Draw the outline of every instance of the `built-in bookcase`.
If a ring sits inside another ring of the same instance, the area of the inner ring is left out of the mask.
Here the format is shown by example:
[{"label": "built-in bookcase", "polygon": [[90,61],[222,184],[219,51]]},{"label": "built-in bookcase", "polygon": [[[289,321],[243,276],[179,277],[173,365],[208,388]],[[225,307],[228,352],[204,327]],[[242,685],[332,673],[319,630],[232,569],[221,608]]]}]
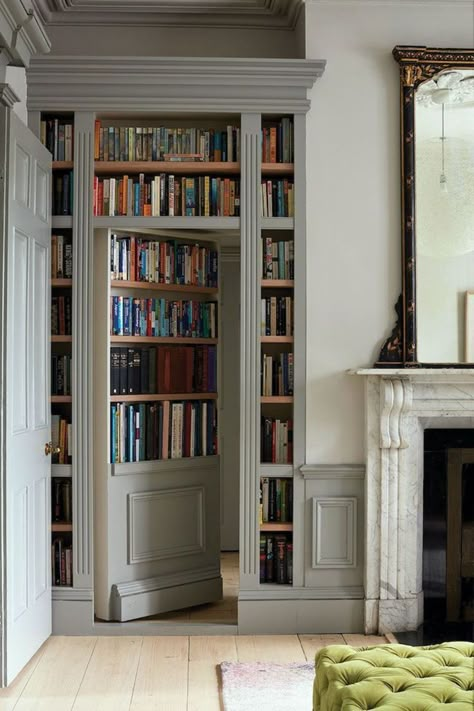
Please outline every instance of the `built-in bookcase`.
[{"label": "built-in bookcase", "polygon": [[259,515],[260,537],[260,584],[292,585],[293,581],[293,438],[294,422],[293,410],[294,396],[294,296],[295,252],[293,223],[295,207],[294,168],[294,131],[292,117],[262,117],[261,226],[259,250],[260,310],[260,502]]},{"label": "built-in bookcase", "polygon": [[51,279],[51,439],[53,447],[52,457],[51,500],[51,551],[52,585],[56,587],[73,587],[73,562],[72,558],[73,538],[72,494],[72,431],[73,371],[72,348],[74,334],[72,301],[73,279],[73,231],[72,227],[73,193],[74,114],[42,114],[40,125],[40,139],[52,154],[53,162],[52,189]]}]

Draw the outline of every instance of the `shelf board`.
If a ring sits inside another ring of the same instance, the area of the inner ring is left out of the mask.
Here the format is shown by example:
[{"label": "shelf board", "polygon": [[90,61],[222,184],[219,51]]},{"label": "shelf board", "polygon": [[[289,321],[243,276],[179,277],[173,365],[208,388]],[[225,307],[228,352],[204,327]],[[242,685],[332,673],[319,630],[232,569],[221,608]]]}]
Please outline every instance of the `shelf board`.
[{"label": "shelf board", "polygon": [[50,397],[50,402],[53,403],[72,403],[72,396],[70,395],[53,395],[51,396]]},{"label": "shelf board", "polygon": [[53,215],[52,218],[52,230],[65,229],[72,229],[73,225],[73,219],[72,215]]},{"label": "shelf board", "polygon": [[269,404],[271,403],[276,404],[289,404],[294,402],[293,396],[261,396],[261,404]]},{"label": "shelf board", "polygon": [[51,525],[51,531],[54,532],[72,532],[72,523],[68,523],[52,522]]},{"label": "shelf board", "polygon": [[280,523],[269,522],[265,523],[260,523],[260,532],[289,532],[293,530],[293,523]]},{"label": "shelf board", "polygon": [[55,279],[51,279],[51,287],[72,287],[72,279],[66,278],[53,278]]},{"label": "shelf board", "polygon": [[149,174],[158,174],[162,173],[183,175],[196,174],[217,174],[221,175],[236,174],[240,174],[240,163],[236,162],[198,161],[94,161],[95,175],[132,174],[144,173]]},{"label": "shelf board", "polygon": [[294,336],[260,336],[261,343],[273,343],[277,344],[290,343],[294,343]]},{"label": "shelf board", "polygon": [[214,294],[218,293],[218,289],[215,287],[208,287],[191,285],[171,284],[165,284],[153,282],[117,280],[111,280],[111,288],[126,288],[175,292],[209,294]]},{"label": "shelf board", "polygon": [[55,170],[72,170],[74,166],[74,162],[72,161],[53,161],[52,164],[52,169]]},{"label": "shelf board", "polygon": [[72,464],[51,464],[51,477],[72,477]]},{"label": "shelf board", "polygon": [[218,344],[218,338],[203,338],[181,337],[157,337],[135,336],[110,336],[110,343],[153,344],[166,344],[183,345]]},{"label": "shelf board", "polygon": [[72,336],[70,335],[52,335],[51,338],[51,342],[54,343],[72,343]]},{"label": "shelf board", "polygon": [[261,229],[276,230],[294,230],[294,217],[261,217]]},{"label": "shelf board", "polygon": [[218,395],[217,393],[175,393],[171,394],[152,394],[114,395],[110,396],[110,403],[121,402],[143,402],[185,400],[213,400],[217,399]]},{"label": "shelf board", "polygon": [[279,464],[261,463],[259,469],[260,477],[270,477],[285,478],[289,478],[293,477],[293,464]]},{"label": "shelf board", "polygon": [[294,163],[261,163],[261,171],[262,175],[281,174],[294,174]]},{"label": "shelf board", "polygon": [[270,279],[262,279],[261,284],[262,288],[294,288],[294,280]]},{"label": "shelf board", "polygon": [[195,229],[240,230],[240,217],[202,217],[198,216],[194,217],[178,216],[173,217],[165,216],[158,217],[130,216],[118,216],[114,217],[106,216],[97,216],[93,218],[93,227],[99,227],[115,229],[133,229],[137,230],[141,228],[170,229]]}]

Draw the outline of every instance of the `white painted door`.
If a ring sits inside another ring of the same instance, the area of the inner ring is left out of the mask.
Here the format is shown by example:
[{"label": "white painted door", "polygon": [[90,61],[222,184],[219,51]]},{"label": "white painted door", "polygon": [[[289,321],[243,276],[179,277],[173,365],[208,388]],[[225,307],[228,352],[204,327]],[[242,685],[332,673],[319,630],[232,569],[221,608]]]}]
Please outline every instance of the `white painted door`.
[{"label": "white painted door", "polygon": [[3,133],[8,151],[5,167],[6,181],[3,244],[5,282],[3,312],[6,316],[6,327],[4,335],[5,401],[4,439],[5,444],[3,513],[5,524],[2,545],[4,572],[2,595],[2,683],[8,685],[51,633],[51,574],[49,537],[51,457],[45,454],[45,444],[50,441],[49,378],[49,353],[50,313],[49,308],[51,156],[15,114],[5,109],[3,115]]}]

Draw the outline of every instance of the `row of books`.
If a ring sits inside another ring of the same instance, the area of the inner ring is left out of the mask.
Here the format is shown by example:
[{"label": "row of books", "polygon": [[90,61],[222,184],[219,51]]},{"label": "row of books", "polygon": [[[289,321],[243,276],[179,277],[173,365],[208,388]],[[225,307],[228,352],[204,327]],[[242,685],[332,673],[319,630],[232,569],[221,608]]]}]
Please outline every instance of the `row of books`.
[{"label": "row of books", "polygon": [[72,161],[74,155],[73,151],[74,147],[74,128],[72,119],[63,119],[56,117],[54,118],[46,118],[40,121],[40,140],[52,154],[53,161]]},{"label": "row of books", "polygon": [[67,295],[65,296],[53,296],[51,300],[51,335],[72,335],[72,300],[71,296]]},{"label": "row of books", "polygon": [[283,117],[279,122],[268,124],[264,124],[262,128],[262,162],[267,163],[277,163],[282,162],[286,163],[293,162],[294,148],[294,138],[293,123],[289,117]]},{"label": "row of books", "polygon": [[141,281],[153,283],[202,286],[207,287],[218,287],[218,252],[210,247],[197,244],[182,243],[175,240],[158,241],[132,236],[112,234],[110,247],[111,275],[111,280]]},{"label": "row of books", "polygon": [[261,299],[261,336],[293,336],[293,298],[290,296],[272,296],[270,297],[265,297]]},{"label": "row of books", "polygon": [[52,574],[52,581],[54,586],[72,586],[72,544],[69,537],[59,536],[55,536],[52,540],[51,554]]},{"label": "row of books", "polygon": [[53,176],[52,215],[73,215],[73,171],[66,171],[58,173]]},{"label": "row of books", "polygon": [[60,235],[52,234],[51,239],[51,278],[55,279],[63,278],[72,279],[72,239],[71,235]]},{"label": "row of books", "polygon": [[262,181],[261,186],[261,201],[262,211],[261,213],[263,217],[294,217],[294,184],[287,179],[270,179]]},{"label": "row of books", "polygon": [[197,159],[207,161],[238,161],[240,153],[240,127],[228,125],[224,128],[170,127],[161,126],[149,127],[103,126],[100,120],[95,121],[95,140],[94,149],[95,161],[139,161],[188,160]]},{"label": "row of books", "polygon": [[240,179],[226,178],[206,175],[190,177],[165,174],[150,176],[141,173],[136,176],[127,176],[104,178],[94,177],[93,211],[95,216],[232,216],[240,216]]},{"label": "row of books", "polygon": [[211,401],[195,401],[190,400],[177,402],[164,401],[150,404],[137,404],[119,403],[110,405],[110,449],[111,463],[118,463],[139,461],[176,459],[188,457],[216,455],[218,451],[217,440],[217,404]]},{"label": "row of books", "polygon": [[289,240],[285,241],[281,240],[276,240],[271,237],[266,237],[263,239],[262,262],[262,278],[268,280],[294,280],[294,240]]},{"label": "row of books", "polygon": [[119,296],[111,296],[110,301],[110,319],[111,335],[120,336],[181,337],[215,338],[217,334],[217,303],[191,300],[170,300],[162,298],[142,298]]},{"label": "row of books", "polygon": [[260,497],[261,501],[260,518],[260,523],[275,522],[292,522],[293,518],[293,480],[290,478],[262,477],[260,480]]},{"label": "row of books", "polygon": [[52,477],[52,497],[51,504],[52,522],[72,522],[72,481],[70,478],[62,477]]},{"label": "row of books", "polygon": [[262,352],[261,375],[261,392],[262,396],[293,396],[294,387],[293,353],[281,353],[275,356],[273,356]]},{"label": "row of books", "polygon": [[66,396],[71,395],[71,383],[72,359],[70,354],[59,354],[53,353],[51,356],[51,395],[56,396]]},{"label": "row of books", "polygon": [[194,346],[167,346],[135,348],[117,347],[110,347],[110,395],[141,394],[204,393],[217,391],[217,351],[214,345],[198,345]]},{"label": "row of books", "polygon": [[60,415],[54,414],[51,417],[51,439],[53,448],[60,448],[60,452],[52,454],[52,464],[70,464],[72,460],[71,456],[72,434],[72,425],[66,418]]},{"label": "row of books", "polygon": [[291,535],[280,534],[260,533],[260,583],[292,584],[293,580],[293,545]]},{"label": "row of books", "polygon": [[264,463],[283,464],[292,463],[293,459],[293,424],[292,420],[282,420],[266,416],[262,416],[261,421],[261,461]]}]

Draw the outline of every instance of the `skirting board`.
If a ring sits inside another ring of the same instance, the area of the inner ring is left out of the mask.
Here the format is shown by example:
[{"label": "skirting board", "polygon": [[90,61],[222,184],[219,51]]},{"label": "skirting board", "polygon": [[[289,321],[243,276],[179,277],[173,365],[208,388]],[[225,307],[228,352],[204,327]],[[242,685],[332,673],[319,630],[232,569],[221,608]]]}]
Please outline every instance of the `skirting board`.
[{"label": "skirting board", "polygon": [[364,600],[247,600],[238,602],[238,622],[239,634],[292,634],[305,633],[309,634],[318,633],[363,633]]},{"label": "skirting board", "polygon": [[112,604],[114,620],[123,621],[137,619],[153,615],[156,608],[165,612],[202,604],[221,599],[222,595],[222,577],[218,576],[207,580],[178,585],[161,589],[148,591],[140,591],[135,594],[123,595],[117,594],[113,597]]},{"label": "skirting board", "polygon": [[92,600],[53,600],[52,605],[52,635],[87,635],[93,633],[94,610]]}]

